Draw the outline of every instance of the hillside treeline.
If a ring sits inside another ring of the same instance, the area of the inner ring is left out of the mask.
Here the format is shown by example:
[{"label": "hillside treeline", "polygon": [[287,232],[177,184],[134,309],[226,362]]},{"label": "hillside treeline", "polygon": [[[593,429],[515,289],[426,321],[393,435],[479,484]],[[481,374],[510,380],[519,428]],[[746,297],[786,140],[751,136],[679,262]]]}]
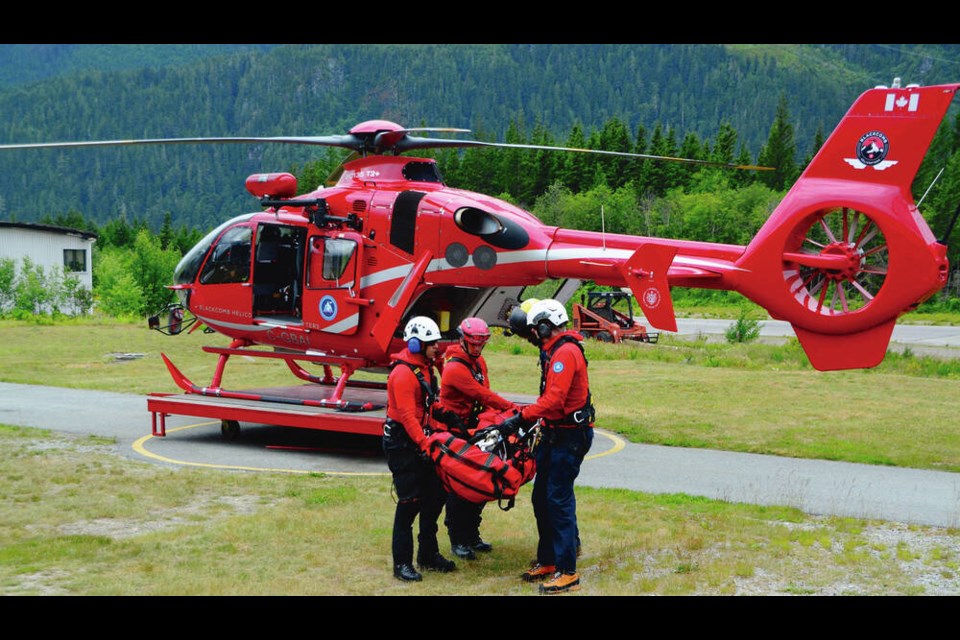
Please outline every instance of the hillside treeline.
[{"label": "hillside treeline", "polygon": [[[651,148],[655,131],[674,132],[681,152],[687,135],[717,139],[731,126],[750,161],[755,162],[782,100],[790,111],[797,143],[795,162],[801,163],[820,132],[828,133],[860,91],[900,76],[906,82],[927,84],[958,80],[960,45],[806,45],[626,44],[292,45],[199,58],[190,63],[156,64],[116,71],[92,70],[67,56],[69,73],[36,82],[15,84],[0,92],[0,143],[220,136],[283,136],[340,134],[368,119],[387,119],[409,126],[467,127],[480,139],[505,141],[520,124],[526,137],[547,136],[564,142],[578,127],[586,140],[618,120],[634,138],[642,126]],[[100,225],[116,218],[145,218],[155,232],[168,211],[177,224],[205,228],[257,205],[242,187],[250,173],[282,171],[326,155],[315,148],[274,144],[189,145],[0,151],[0,217],[29,221],[75,209]],[[140,45],[90,45],[98,55],[140,59],[147,54]],[[450,184],[471,188],[452,166],[446,169]],[[53,48],[58,55],[89,53],[79,44],[71,49]],[[515,197],[528,203],[545,186]],[[35,72],[50,74],[48,64]]]}]

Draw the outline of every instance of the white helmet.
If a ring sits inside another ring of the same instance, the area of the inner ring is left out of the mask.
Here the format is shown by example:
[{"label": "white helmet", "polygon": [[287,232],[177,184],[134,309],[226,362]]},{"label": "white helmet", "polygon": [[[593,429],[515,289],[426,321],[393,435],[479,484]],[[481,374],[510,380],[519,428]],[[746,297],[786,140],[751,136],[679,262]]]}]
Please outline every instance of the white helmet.
[{"label": "white helmet", "polygon": [[536,327],[542,322],[547,321],[554,327],[559,327],[567,323],[569,319],[564,306],[554,299],[545,299],[537,302],[531,306],[527,314],[527,325]]},{"label": "white helmet", "polygon": [[410,319],[405,327],[403,337],[404,341],[409,343],[414,339],[417,341],[415,345],[411,344],[408,346],[417,347],[411,350],[417,353],[421,344],[434,342],[441,339],[441,334],[438,325],[430,318],[423,316],[417,316]]}]

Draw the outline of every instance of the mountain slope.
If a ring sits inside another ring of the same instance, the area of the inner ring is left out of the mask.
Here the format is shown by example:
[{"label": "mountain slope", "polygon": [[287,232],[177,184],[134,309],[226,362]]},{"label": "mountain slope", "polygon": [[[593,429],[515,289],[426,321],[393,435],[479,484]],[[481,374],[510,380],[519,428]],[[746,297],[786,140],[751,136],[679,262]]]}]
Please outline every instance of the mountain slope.
[{"label": "mountain slope", "polygon": [[[16,52],[33,60],[31,75],[52,74],[47,80],[11,86],[0,92],[0,143],[203,136],[268,136],[337,134],[367,119],[388,119],[410,126],[449,126],[473,129],[475,136],[503,140],[510,123],[520,121],[528,132],[539,123],[562,144],[574,124],[595,131],[611,118],[622,118],[633,134],[639,126],[674,128],[679,141],[689,131],[708,141],[728,122],[755,158],[768,134],[780,96],[786,95],[800,155],[807,153],[818,129],[829,132],[861,90],[902,77],[903,81],[927,84],[960,80],[960,45],[547,45],[337,45],[139,45],[142,58],[126,45],[45,45],[52,48]],[[145,218],[154,226],[170,211],[176,224],[208,228],[225,218],[257,207],[243,188],[244,177],[258,171],[283,171],[317,156],[317,150],[275,145],[179,145],[166,147],[0,152],[0,217],[27,220],[76,209],[99,224],[117,216]],[[0,77],[12,77],[10,50],[30,45],[0,46]]]}]

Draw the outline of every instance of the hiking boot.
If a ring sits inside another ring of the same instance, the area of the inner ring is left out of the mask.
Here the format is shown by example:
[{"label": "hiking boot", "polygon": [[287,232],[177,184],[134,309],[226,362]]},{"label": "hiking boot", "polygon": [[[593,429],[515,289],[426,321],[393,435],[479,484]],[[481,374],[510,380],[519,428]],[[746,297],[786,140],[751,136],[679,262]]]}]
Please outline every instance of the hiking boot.
[{"label": "hiking boot", "polygon": [[443,573],[454,571],[457,565],[452,561],[447,559],[438,552],[436,552],[424,558],[418,558],[417,564],[421,570],[426,570],[435,571]]},{"label": "hiking boot", "polygon": [[536,562],[533,566],[521,575],[522,579],[527,582],[538,582],[552,577],[556,571],[556,567],[553,565],[542,565]]},{"label": "hiking boot", "polygon": [[539,590],[540,594],[553,594],[580,590],[580,582],[578,572],[563,572],[557,571],[550,580],[540,585]]},{"label": "hiking boot", "polygon": [[476,556],[472,548],[468,546],[460,544],[456,544],[451,547],[453,554],[457,557],[466,560],[475,560]]},{"label": "hiking boot", "polygon": [[491,552],[493,548],[492,544],[484,541],[480,538],[478,538],[469,545],[472,550],[476,552],[483,553]]},{"label": "hiking boot", "polygon": [[394,577],[403,581],[422,581],[422,575],[409,563],[402,563],[394,566]]}]

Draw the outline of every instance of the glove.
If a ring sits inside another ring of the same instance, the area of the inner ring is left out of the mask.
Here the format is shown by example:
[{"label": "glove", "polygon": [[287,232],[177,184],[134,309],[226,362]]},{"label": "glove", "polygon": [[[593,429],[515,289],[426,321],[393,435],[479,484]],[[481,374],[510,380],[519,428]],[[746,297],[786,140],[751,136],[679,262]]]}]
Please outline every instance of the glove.
[{"label": "glove", "polygon": [[457,414],[450,410],[446,410],[442,409],[438,406],[434,406],[431,411],[433,419],[447,426],[449,430],[457,432],[466,432],[466,426],[461,418]]},{"label": "glove", "polygon": [[419,451],[419,457],[427,462],[432,460],[429,453],[430,449],[431,442],[430,438],[426,437],[417,444]]},{"label": "glove", "polygon": [[523,418],[521,413],[518,412],[500,423],[499,428],[503,437],[506,437],[515,433],[530,423]]}]

